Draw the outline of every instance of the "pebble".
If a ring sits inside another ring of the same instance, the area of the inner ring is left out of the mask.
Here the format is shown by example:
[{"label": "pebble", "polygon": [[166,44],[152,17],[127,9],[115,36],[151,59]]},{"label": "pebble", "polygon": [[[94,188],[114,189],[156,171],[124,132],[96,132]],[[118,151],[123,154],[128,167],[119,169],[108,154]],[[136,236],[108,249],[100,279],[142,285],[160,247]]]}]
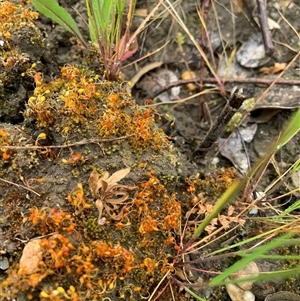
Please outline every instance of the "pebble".
[{"label": "pebble", "polygon": [[1,258],[0,256],[0,269],[4,270],[8,269],[9,265],[9,261],[8,261],[7,257],[2,256],[4,257]]}]

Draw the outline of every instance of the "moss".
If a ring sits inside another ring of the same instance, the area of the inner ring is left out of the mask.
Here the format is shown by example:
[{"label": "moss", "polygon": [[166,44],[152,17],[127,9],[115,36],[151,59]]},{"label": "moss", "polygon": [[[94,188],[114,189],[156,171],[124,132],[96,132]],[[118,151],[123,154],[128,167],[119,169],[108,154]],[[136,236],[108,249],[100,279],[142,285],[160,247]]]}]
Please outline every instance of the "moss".
[{"label": "moss", "polygon": [[119,137],[125,137],[134,151],[140,152],[149,147],[154,149],[158,149],[166,145],[166,139],[161,130],[156,129],[154,118],[154,113],[151,109],[142,110],[133,101],[130,94],[124,91],[124,87],[120,84],[113,85],[109,82],[100,78],[100,76],[87,70],[81,69],[71,66],[66,66],[61,69],[62,76],[49,83],[44,83],[42,73],[37,73],[33,74],[36,87],[33,96],[29,99],[27,109],[24,114],[27,120],[35,120],[38,128],[47,128],[68,139],[73,134],[92,137],[109,138],[115,138],[116,142],[112,142],[110,146],[106,146],[103,150],[106,154],[111,154],[116,151],[120,151],[119,142]]},{"label": "moss", "polygon": [[0,116],[3,120],[21,120],[21,116],[20,111],[23,110],[26,96],[26,91],[24,87],[29,84],[32,85],[32,79],[29,79],[26,75],[31,66],[36,66],[36,64],[44,52],[45,46],[45,40],[40,31],[35,25],[35,22],[38,17],[37,13],[25,8],[21,5],[16,5],[8,1],[2,1],[0,4],[0,39],[2,44],[0,48]]},{"label": "moss", "polygon": [[[31,208],[28,219],[34,227],[36,235],[43,235],[40,244],[43,251],[43,259],[40,264],[34,280],[31,275],[23,274],[17,265],[9,270],[7,279],[2,283],[5,292],[10,292],[10,297],[20,292],[39,294],[42,299],[61,291],[60,300],[64,300],[71,294],[74,301],[80,295],[87,293],[92,294],[98,299],[105,296],[123,295],[129,292],[133,297],[148,293],[148,288],[146,284],[162,277],[164,268],[172,251],[172,246],[176,245],[173,236],[173,231],[178,231],[181,206],[175,199],[175,194],[168,195],[167,190],[152,171],[147,181],[140,183],[140,190],[134,201],[134,205],[124,210],[124,218],[118,222],[108,221],[103,226],[99,226],[92,212],[94,210],[89,198],[84,192],[81,184],[69,194],[68,199],[70,206],[70,210],[63,210],[56,208]],[[65,286],[50,289],[45,286],[43,280],[50,277],[55,281],[64,275],[67,280]],[[125,283],[116,289],[116,281]],[[161,207],[157,213],[157,206]]]},{"label": "moss", "polygon": [[[295,276],[285,280],[285,282],[282,289],[285,290],[299,294],[300,294],[300,278],[299,276]],[[295,245],[291,246],[283,247],[279,248],[279,254],[283,255],[290,256],[297,254],[300,254],[300,246],[298,245]],[[282,262],[282,268],[285,269],[289,269],[298,268],[300,264],[300,260],[286,260]]]}]

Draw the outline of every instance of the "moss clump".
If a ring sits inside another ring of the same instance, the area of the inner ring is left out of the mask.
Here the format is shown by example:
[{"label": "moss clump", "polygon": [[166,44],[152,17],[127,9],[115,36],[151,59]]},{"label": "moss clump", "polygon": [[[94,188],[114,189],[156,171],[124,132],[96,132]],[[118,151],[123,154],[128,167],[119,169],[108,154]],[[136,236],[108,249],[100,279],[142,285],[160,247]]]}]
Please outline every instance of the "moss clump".
[{"label": "moss clump", "polygon": [[0,4],[0,89],[0,118],[3,120],[13,121],[18,121],[22,119],[20,112],[24,110],[24,104],[26,100],[26,86],[32,87],[32,79],[25,76],[28,69],[39,61],[45,51],[45,39],[35,24],[35,20],[39,17],[37,13],[25,8],[21,5],[16,5],[8,1],[2,1]]},{"label": "moss clump", "polygon": [[101,78],[92,72],[71,66],[66,66],[61,69],[62,76],[48,83],[44,83],[42,73],[37,73],[33,74],[36,86],[33,96],[29,98],[27,109],[25,115],[28,121],[34,119],[38,128],[46,128],[55,132],[66,139],[75,134],[80,134],[84,137],[89,138],[95,137],[110,138],[128,137],[127,138],[134,151],[140,151],[148,147],[158,149],[167,143],[162,131],[155,126],[154,117],[154,111],[149,109],[143,110],[136,105],[132,99],[130,94],[125,91],[122,83],[112,85],[112,83]]},{"label": "moss clump", "polygon": [[20,27],[22,27],[24,22],[31,22],[37,19],[38,17],[38,13],[24,8],[20,5],[17,6],[12,3],[8,1],[4,1],[0,3],[0,37],[3,38],[10,39],[11,36],[14,31]]},{"label": "moss clump", "polygon": [[[130,298],[138,300],[142,296],[148,295],[151,285],[161,278],[169,268],[168,258],[176,253],[177,247],[174,235],[179,229],[179,222],[181,211],[181,207],[174,194],[170,194],[155,175],[151,172],[147,181],[140,183],[138,192],[131,205],[124,209],[123,219],[119,221],[110,220],[107,214],[107,222],[102,226],[96,225],[102,233],[101,237],[95,238],[97,235],[85,233],[91,229],[91,214],[93,209],[89,201],[89,197],[85,195],[81,185],[69,196],[70,211],[53,208],[31,208],[27,220],[32,226],[38,241],[38,250],[34,254],[41,253],[41,258],[34,267],[34,272],[28,273],[20,264],[16,264],[8,270],[8,277],[2,283],[4,296],[13,297],[21,293],[26,294],[29,299],[35,298],[57,300],[79,300],[84,297],[90,300],[96,299],[100,300],[106,296],[110,298]],[[57,285],[49,287],[46,281],[50,279]]]}]

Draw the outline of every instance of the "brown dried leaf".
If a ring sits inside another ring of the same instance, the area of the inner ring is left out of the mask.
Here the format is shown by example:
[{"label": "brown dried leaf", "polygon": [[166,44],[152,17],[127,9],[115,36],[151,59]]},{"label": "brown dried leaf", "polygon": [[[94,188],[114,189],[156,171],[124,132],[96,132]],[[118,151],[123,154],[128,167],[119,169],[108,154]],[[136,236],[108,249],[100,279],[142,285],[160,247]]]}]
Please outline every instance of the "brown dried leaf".
[{"label": "brown dried leaf", "polygon": [[39,263],[42,259],[42,248],[40,245],[40,241],[41,240],[37,239],[36,240],[32,240],[27,243],[23,250],[23,252],[20,261],[20,268],[19,273],[24,274],[32,274],[38,270],[38,267]]},{"label": "brown dried leaf", "polygon": [[100,187],[99,184],[99,175],[96,171],[92,171],[89,178],[89,185],[95,197],[96,193],[97,194]]},{"label": "brown dried leaf", "polygon": [[228,216],[223,215],[219,215],[218,220],[219,218],[219,221],[224,228],[226,229],[230,223],[230,222],[227,217]]},{"label": "brown dried leaf", "polygon": [[[90,176],[89,183],[91,188],[94,193],[100,195],[95,204],[99,212],[98,221],[99,226],[101,223],[103,211],[105,210],[108,215],[112,218],[116,220],[122,219],[123,215],[123,211],[126,205],[132,203],[132,201],[125,203],[125,202],[129,197],[128,190],[132,190],[137,187],[133,186],[121,185],[117,183],[129,174],[131,168],[127,168],[114,172],[109,178],[109,173],[105,172],[103,176],[100,179],[97,172],[93,171]],[[120,212],[116,213],[117,209]],[[101,187],[101,191],[99,192],[100,187]]]},{"label": "brown dried leaf", "polygon": [[109,177],[109,173],[106,171],[105,170],[104,174],[100,179],[103,181],[107,181]]},{"label": "brown dried leaf", "polygon": [[110,176],[107,180],[107,182],[109,186],[110,187],[117,184],[117,182],[118,182],[124,178],[129,174],[130,170],[130,168],[127,168],[117,171]]},{"label": "brown dried leaf", "polygon": [[227,213],[228,216],[232,216],[233,212],[234,214],[234,209],[235,209],[231,204],[228,208]]},{"label": "brown dried leaf", "polygon": [[217,227],[212,225],[208,225],[205,227],[205,231],[209,234],[211,234]]},{"label": "brown dried leaf", "polygon": [[242,0],[232,0],[231,3],[233,8],[233,12],[236,14],[242,13],[243,12],[245,8],[244,9],[244,4]]},{"label": "brown dried leaf", "polygon": [[266,74],[274,74],[280,72],[285,69],[285,68],[287,64],[285,63],[275,63],[274,66],[268,67],[264,67],[259,70],[261,73]]},{"label": "brown dried leaf", "polygon": [[[195,72],[187,70],[188,71],[184,71],[181,75],[181,78],[184,80],[195,79],[197,77]],[[193,91],[197,89],[197,85],[194,84],[194,83],[190,83],[186,85],[188,89],[188,90]]]},{"label": "brown dried leaf", "polygon": [[108,191],[109,189],[108,190],[109,185],[105,180],[101,180],[100,178],[99,183],[101,183],[101,193],[104,193]]},{"label": "brown dried leaf", "polygon": [[98,218],[98,224],[100,224],[100,219],[101,219],[104,207],[103,202],[103,201],[99,199],[97,200],[96,200],[95,204],[97,208],[99,213]]},{"label": "brown dried leaf", "polygon": [[140,9],[135,9],[135,15],[142,18],[146,18],[147,17],[149,13],[147,9],[145,8],[138,8]]}]

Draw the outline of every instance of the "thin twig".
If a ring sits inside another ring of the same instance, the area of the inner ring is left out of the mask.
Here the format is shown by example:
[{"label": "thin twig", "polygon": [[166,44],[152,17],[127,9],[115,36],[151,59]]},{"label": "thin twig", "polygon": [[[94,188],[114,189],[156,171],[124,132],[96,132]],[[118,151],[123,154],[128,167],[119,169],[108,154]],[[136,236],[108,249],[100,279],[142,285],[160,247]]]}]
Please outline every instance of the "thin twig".
[{"label": "thin twig", "polygon": [[[279,84],[282,80],[283,79],[280,79],[284,74],[292,65],[295,61],[296,62],[300,55],[300,51],[299,51],[283,70],[280,73],[275,79],[273,79],[269,86],[261,95],[256,101],[256,103],[259,103],[267,94],[273,87],[275,84]],[[296,84],[299,85],[299,84],[300,83]]]},{"label": "thin twig", "polygon": [[10,184],[16,186],[20,188],[22,188],[31,192],[39,196],[41,196],[40,194],[33,190],[23,185],[14,183],[14,182],[9,181],[2,178],[0,178],[0,180],[8,184]]},{"label": "thin twig", "polygon": [[261,27],[263,38],[266,54],[272,56],[274,52],[274,46],[272,40],[271,34],[268,23],[268,19],[266,11],[265,0],[256,0],[258,10],[258,14],[259,20]]},{"label": "thin twig", "polygon": [[196,93],[192,95],[182,99],[172,101],[168,101],[162,102],[146,105],[141,106],[141,108],[158,107],[156,106],[169,104],[171,105],[174,105],[174,107],[179,104],[181,104],[187,101],[195,98],[201,95],[206,94],[213,94],[213,93],[217,94],[219,90],[219,88],[215,87],[217,88],[207,89],[202,91],[198,93]]},{"label": "thin twig", "polygon": [[[258,78],[233,78],[229,79],[225,78],[220,78],[220,79],[224,84],[228,83],[253,84],[258,84],[269,85],[273,83],[275,79],[273,78],[262,79]],[[167,90],[168,90],[174,87],[191,83],[199,83],[199,79],[198,77],[193,79],[180,80],[171,83],[163,87],[159,90],[148,96],[147,98],[154,98],[156,97]],[[293,85],[300,86],[300,80],[288,80],[280,79],[276,81],[276,84],[287,85]],[[215,78],[203,78],[202,80],[203,84],[217,84],[217,82]]]},{"label": "thin twig", "polygon": [[131,135],[114,138],[100,139],[86,139],[76,142],[64,145],[60,145],[42,146],[17,146],[5,145],[1,145],[1,148],[10,149],[20,150],[21,149],[34,149],[32,150],[39,149],[58,148],[68,148],[72,146],[88,144],[96,143],[97,144],[101,142],[110,142],[118,140],[122,140],[132,136],[134,136],[134,134],[131,134]]}]

